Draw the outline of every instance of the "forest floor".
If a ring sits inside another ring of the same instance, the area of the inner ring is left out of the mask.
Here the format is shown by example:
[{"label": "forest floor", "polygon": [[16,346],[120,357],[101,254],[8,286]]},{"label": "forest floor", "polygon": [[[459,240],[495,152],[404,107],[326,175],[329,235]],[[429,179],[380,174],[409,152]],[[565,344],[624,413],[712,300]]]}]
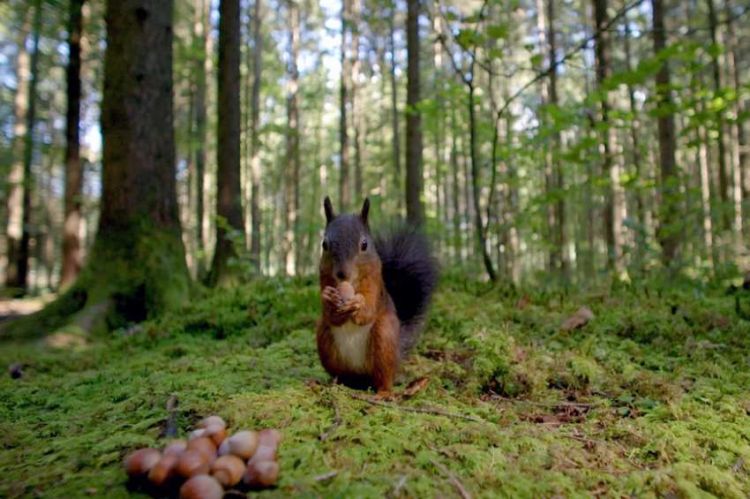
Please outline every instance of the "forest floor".
[{"label": "forest floor", "polygon": [[[267,280],[233,290],[212,292],[178,312],[102,338],[54,337],[24,341],[0,339],[0,364],[25,364],[20,380],[3,374],[0,387],[0,496],[127,497],[122,456],[138,446],[161,445],[170,395],[179,398],[178,426],[183,434],[202,416],[219,413],[234,428],[279,427],[283,432],[279,488],[263,492],[268,496],[380,497],[389,496],[431,497],[470,494],[476,497],[624,496],[749,497],[750,485],[750,323],[737,316],[734,296],[697,287],[657,292],[653,287],[635,286],[599,293],[519,292],[445,278],[437,294],[426,331],[415,353],[405,362],[399,392],[411,381],[426,376],[429,384],[410,399],[377,405],[367,401],[369,394],[331,385],[317,358],[313,331],[319,308],[317,287],[312,280]],[[565,331],[560,325],[584,304],[594,312],[594,319],[579,329]],[[742,290],[744,307],[750,307],[750,295]]]}]

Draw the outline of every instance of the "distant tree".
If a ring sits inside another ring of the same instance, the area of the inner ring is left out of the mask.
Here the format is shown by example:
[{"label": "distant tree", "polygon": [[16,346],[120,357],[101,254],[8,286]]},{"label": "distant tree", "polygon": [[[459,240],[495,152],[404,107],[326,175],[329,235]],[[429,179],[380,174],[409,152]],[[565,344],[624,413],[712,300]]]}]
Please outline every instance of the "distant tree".
[{"label": "distant tree", "polygon": [[216,245],[208,281],[208,285],[221,285],[234,281],[236,270],[232,268],[231,259],[237,257],[235,242],[243,240],[244,228],[241,200],[240,169],[240,123],[241,119],[240,96],[240,13],[239,0],[221,0],[219,10],[218,106],[217,151],[217,204]]},{"label": "distant tree", "polygon": [[192,131],[191,146],[194,150],[195,166],[195,228],[196,248],[198,252],[198,259],[197,266],[199,276],[203,274],[205,267],[205,259],[202,255],[205,245],[204,223],[205,211],[204,201],[205,191],[204,187],[207,158],[206,148],[207,136],[207,74],[211,68],[210,6],[210,0],[194,0],[193,41],[193,76],[195,80],[195,84],[192,103],[195,123]]},{"label": "distant tree", "polygon": [[299,260],[299,245],[297,239],[299,232],[299,205],[300,145],[299,104],[299,73],[297,61],[300,47],[300,7],[295,0],[288,0],[289,51],[287,93],[287,116],[286,149],[284,180],[285,202],[285,231],[283,245],[283,258],[287,275],[292,275],[296,273]]},{"label": "distant tree", "polygon": [[251,138],[250,179],[251,184],[250,197],[251,234],[250,249],[250,257],[256,273],[260,274],[261,241],[260,182],[261,178],[259,121],[260,115],[260,90],[262,82],[262,55],[263,51],[262,20],[262,0],[255,0],[252,19],[253,29],[253,76],[251,94],[251,107],[250,112],[251,116],[250,127]]},{"label": "distant tree", "polygon": [[83,28],[82,15],[82,8],[85,0],[69,0],[68,47],[69,58],[66,72],[67,76],[67,98],[64,212],[62,255],[62,264],[60,286],[64,288],[70,285],[75,279],[80,271],[82,263],[82,249],[79,235],[81,220],[81,202],[83,183],[83,172],[80,155],[80,146],[81,68],[81,41]]},{"label": "distant tree", "polygon": [[419,26],[420,0],[407,0],[407,15],[406,26],[408,61],[407,70],[406,150],[406,198],[407,220],[410,224],[421,225],[424,221],[424,207],[422,199],[423,187],[422,168],[422,141],[421,114],[418,108],[420,100],[420,55]]},{"label": "distant tree", "polygon": [[24,147],[28,130],[27,116],[29,101],[29,77],[31,70],[30,54],[27,49],[27,38],[31,28],[31,8],[23,14],[22,23],[17,39],[18,53],[16,59],[16,85],[13,108],[13,126],[12,161],[8,177],[7,214],[6,239],[7,257],[6,285],[10,288],[21,288],[21,283],[19,279],[18,256],[23,229],[24,175]]},{"label": "distant tree", "polygon": [[350,163],[348,123],[348,109],[352,84],[351,65],[351,60],[349,56],[348,40],[351,29],[349,25],[352,17],[352,0],[342,0],[341,21],[341,74],[339,102],[340,109],[339,132],[340,158],[339,193],[340,211],[347,211],[352,203],[351,196]]},{"label": "distant tree", "polygon": [[397,202],[397,210],[401,212],[403,204],[403,183],[401,167],[401,149],[400,122],[398,110],[398,90],[396,74],[397,70],[396,55],[394,18],[397,11],[395,3],[392,3],[388,17],[390,62],[389,71],[391,106],[392,136],[392,152]]},{"label": "distant tree", "polygon": [[[664,265],[668,267],[673,266],[679,247],[679,234],[675,227],[679,214],[677,197],[678,193],[678,183],[675,154],[676,149],[674,118],[672,110],[672,100],[670,84],[671,79],[669,65],[667,60],[663,60],[655,79],[656,87],[657,105],[660,111],[658,115],[658,132],[661,191],[661,199],[659,228],[656,234],[662,248],[662,260]],[[661,0],[651,0],[653,20],[653,37],[654,53],[658,57],[666,47],[666,32],[664,22],[664,6]]]}]

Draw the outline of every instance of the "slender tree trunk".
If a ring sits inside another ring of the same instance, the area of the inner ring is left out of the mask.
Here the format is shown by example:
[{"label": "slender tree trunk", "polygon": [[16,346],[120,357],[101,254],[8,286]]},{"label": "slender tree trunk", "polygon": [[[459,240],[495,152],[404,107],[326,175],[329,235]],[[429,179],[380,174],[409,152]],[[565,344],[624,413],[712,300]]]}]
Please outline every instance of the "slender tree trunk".
[{"label": "slender tree trunk", "polygon": [[18,265],[18,254],[23,228],[24,164],[23,158],[25,141],[28,133],[27,122],[30,76],[31,68],[30,57],[26,44],[31,27],[31,17],[32,9],[28,9],[24,19],[17,42],[19,48],[16,63],[16,89],[14,97],[14,122],[13,129],[12,162],[8,178],[7,217],[6,235],[7,257],[6,285],[10,288],[20,288]]},{"label": "slender tree trunk", "polygon": [[732,196],[734,209],[733,226],[734,236],[737,247],[736,249],[738,254],[743,250],[743,230],[747,228],[743,221],[743,171],[747,172],[748,166],[747,153],[742,153],[746,140],[744,130],[744,121],[740,118],[742,111],[743,93],[739,68],[738,45],[729,1],[724,1],[724,9],[726,17],[727,56],[727,68],[737,97],[733,109],[734,118],[730,134],[732,173],[733,171]]},{"label": "slender tree trunk", "polygon": [[219,40],[218,95],[217,194],[217,216],[224,220],[216,226],[216,244],[211,271],[208,281],[211,285],[228,283],[234,279],[235,270],[231,268],[231,259],[237,256],[235,244],[243,240],[244,228],[241,201],[240,158],[240,122],[241,118],[240,97],[240,15],[239,0],[220,0]]},{"label": "slender tree trunk", "polygon": [[351,196],[349,150],[348,117],[347,119],[349,98],[351,86],[351,60],[348,54],[348,44],[347,35],[350,31],[349,25],[352,13],[351,0],[342,0],[341,25],[341,71],[340,94],[340,122],[339,127],[340,155],[340,170],[339,185],[340,211],[345,212],[350,208],[352,203]]},{"label": "slender tree trunk", "polygon": [[[676,148],[674,118],[671,110],[672,106],[672,99],[670,87],[670,72],[668,62],[664,60],[656,76],[656,86],[657,106],[661,111],[658,118],[658,132],[660,163],[661,191],[660,219],[657,237],[662,247],[662,262],[667,267],[673,267],[679,248],[679,232],[676,226],[678,214],[678,183],[675,153]],[[651,0],[653,16],[653,29],[654,51],[655,55],[661,54],[666,45],[666,33],[664,25],[664,12],[662,0]]]},{"label": "slender tree trunk", "polygon": [[80,120],[81,80],[81,50],[82,24],[82,9],[84,0],[70,0],[70,6],[68,30],[68,41],[69,59],[67,69],[66,149],[64,211],[64,219],[60,287],[65,288],[76,278],[81,268],[82,260],[80,239],[81,201],[83,182],[83,173],[80,156],[79,124]]},{"label": "slender tree trunk", "polygon": [[699,127],[696,131],[698,147],[698,161],[700,172],[701,202],[703,238],[707,259],[713,269],[714,263],[713,225],[711,211],[710,188],[710,177],[706,142],[703,136],[705,133],[704,127]]},{"label": "slender tree trunk", "polygon": [[196,54],[193,69],[196,82],[194,100],[195,127],[191,146],[195,148],[195,205],[197,265],[197,272],[199,276],[203,275],[205,263],[204,251],[205,247],[204,220],[205,216],[204,201],[205,191],[204,187],[206,166],[207,118],[207,75],[212,69],[211,63],[210,24],[210,0],[196,0],[195,5],[194,29],[193,34]]},{"label": "slender tree trunk", "polygon": [[[563,194],[564,184],[564,176],[563,167],[558,158],[561,142],[560,132],[556,129],[552,135],[551,167],[554,180],[553,185],[557,192],[554,205],[554,217],[556,224],[554,234],[554,248],[551,256],[555,266],[565,278],[569,272],[569,263],[566,250],[567,242],[565,232],[565,198]],[[550,65],[549,86],[549,103],[553,106],[558,106],[558,94],[557,81],[558,71],[556,62],[557,56],[556,34],[554,29],[555,23],[555,0],[547,0],[546,5],[549,31],[548,38],[548,45],[549,51],[548,60]]]},{"label": "slender tree trunk", "polygon": [[300,172],[298,86],[299,75],[297,66],[300,38],[300,9],[295,0],[287,1],[289,20],[289,51],[287,101],[287,115],[286,172],[284,176],[285,192],[285,227],[284,248],[285,270],[288,275],[296,275],[299,258],[299,223],[298,219],[299,203],[299,178]]},{"label": "slender tree trunk", "polygon": [[256,273],[260,274],[261,236],[260,190],[261,178],[259,125],[260,107],[260,89],[262,81],[262,61],[263,39],[261,26],[262,22],[262,0],[255,0],[253,22],[253,76],[251,106],[251,148],[250,175],[251,187],[250,191],[251,219],[251,232],[250,255]]},{"label": "slender tree trunk", "polygon": [[362,22],[361,16],[362,6],[362,0],[352,0],[351,42],[352,50],[351,56],[352,82],[350,96],[350,105],[354,135],[354,194],[358,201],[364,195],[363,184],[363,142],[364,138],[363,125],[363,116],[362,97],[358,92],[361,67],[361,63],[359,55],[360,39],[360,26]]},{"label": "slender tree trunk", "polygon": [[620,169],[619,162],[613,158],[613,152],[616,148],[616,140],[615,131],[609,117],[610,107],[608,92],[603,90],[604,84],[610,73],[610,35],[605,28],[609,22],[609,17],[607,11],[607,0],[593,0],[595,21],[596,39],[596,64],[597,88],[601,93],[601,125],[604,130],[601,135],[601,142],[600,151],[602,155],[602,165],[603,173],[608,176],[611,184],[611,190],[609,195],[605,196],[605,229],[608,251],[608,264],[619,276],[625,271],[622,258],[623,236],[623,214],[624,198],[620,181]]},{"label": "slender tree trunk", "polygon": [[463,245],[463,241],[461,227],[460,186],[459,179],[459,166],[457,138],[458,132],[456,120],[456,112],[455,107],[451,107],[451,145],[450,160],[452,179],[452,191],[451,195],[453,210],[452,217],[453,229],[452,240],[454,263],[459,264],[461,260],[461,249]]},{"label": "slender tree trunk", "polygon": [[407,220],[411,225],[420,226],[424,221],[424,206],[422,200],[423,182],[421,114],[417,107],[420,101],[420,52],[419,29],[420,0],[407,0],[407,20],[406,24],[408,57],[407,78],[406,154],[406,198]]},{"label": "slender tree trunk", "polygon": [[[640,123],[634,87],[630,82],[627,86],[629,105],[631,115],[630,126],[631,152],[631,159],[637,181],[635,188],[635,202],[638,225],[635,248],[635,258],[639,271],[642,264],[643,256],[643,250],[646,243],[645,236],[647,232],[646,226],[645,207],[642,190],[642,180],[643,172],[641,164],[643,160],[640,148]],[[626,71],[631,72],[632,68],[631,36],[630,20],[626,16],[624,20],[624,26],[625,30],[624,39],[624,44]]]},{"label": "slender tree trunk", "polygon": [[[730,205],[730,195],[729,174],[727,162],[723,111],[719,110],[715,112],[716,129],[718,134],[717,138],[718,156],[719,190],[721,221],[721,229],[726,230],[731,228]],[[721,74],[719,61],[715,51],[711,50],[711,64],[714,90],[714,94],[718,97],[722,90]],[[714,0],[706,0],[708,9],[709,23],[709,31],[712,45],[717,46],[718,42],[716,30],[717,28],[717,17],[714,2]]]},{"label": "slender tree trunk", "polygon": [[391,104],[392,136],[392,153],[395,181],[395,196],[397,200],[397,209],[398,213],[402,213],[403,201],[404,193],[402,184],[401,157],[401,147],[400,128],[398,108],[398,89],[396,75],[397,68],[394,30],[394,20],[396,9],[394,4],[388,21],[389,25],[390,65]]}]

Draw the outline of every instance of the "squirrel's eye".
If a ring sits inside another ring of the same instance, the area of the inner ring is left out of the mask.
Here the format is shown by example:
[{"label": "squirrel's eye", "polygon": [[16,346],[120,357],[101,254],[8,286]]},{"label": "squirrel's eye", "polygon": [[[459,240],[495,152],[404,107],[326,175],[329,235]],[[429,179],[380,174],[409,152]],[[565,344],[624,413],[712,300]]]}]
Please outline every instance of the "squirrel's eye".
[{"label": "squirrel's eye", "polygon": [[366,251],[368,247],[368,243],[366,239],[362,239],[360,246],[361,251]]},{"label": "squirrel's eye", "polygon": [[323,240],[322,245],[322,247],[324,251],[328,251],[329,247],[328,241],[327,240]]}]

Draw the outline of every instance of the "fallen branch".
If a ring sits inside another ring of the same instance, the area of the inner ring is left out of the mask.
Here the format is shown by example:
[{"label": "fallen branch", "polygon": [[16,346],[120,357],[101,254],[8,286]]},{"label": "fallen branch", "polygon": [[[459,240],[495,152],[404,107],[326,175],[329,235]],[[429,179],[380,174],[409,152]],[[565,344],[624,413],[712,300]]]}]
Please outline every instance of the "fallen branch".
[{"label": "fallen branch", "polygon": [[471,499],[471,495],[466,489],[457,477],[453,474],[443,465],[437,461],[431,458],[431,463],[444,475],[448,478],[449,481],[454,487],[462,499]]},{"label": "fallen branch", "polygon": [[488,422],[483,419],[473,416],[448,412],[438,408],[412,407],[403,406],[391,403],[375,400],[369,397],[353,393],[350,397],[365,402],[371,405],[392,408],[407,412],[419,413],[437,415],[446,417],[466,420],[474,422]]},{"label": "fallen branch", "polygon": [[330,472],[315,476],[312,481],[319,482],[326,481],[331,479],[338,475],[338,471],[330,471]]}]

